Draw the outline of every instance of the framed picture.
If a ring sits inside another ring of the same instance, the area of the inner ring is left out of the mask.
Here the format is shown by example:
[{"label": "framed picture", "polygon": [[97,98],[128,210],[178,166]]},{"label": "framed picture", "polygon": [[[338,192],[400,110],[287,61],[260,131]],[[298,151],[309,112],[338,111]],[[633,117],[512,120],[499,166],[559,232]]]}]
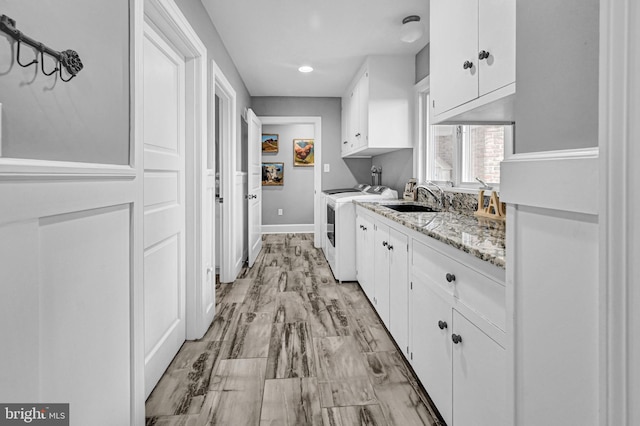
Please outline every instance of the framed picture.
[{"label": "framed picture", "polygon": [[273,162],[269,163],[262,163],[262,186],[282,186],[284,183],[284,163],[280,162]]},{"label": "framed picture", "polygon": [[314,139],[293,139],[294,157],[294,166],[314,166]]},{"label": "framed picture", "polygon": [[262,153],[278,153],[279,138],[279,134],[262,134]]}]

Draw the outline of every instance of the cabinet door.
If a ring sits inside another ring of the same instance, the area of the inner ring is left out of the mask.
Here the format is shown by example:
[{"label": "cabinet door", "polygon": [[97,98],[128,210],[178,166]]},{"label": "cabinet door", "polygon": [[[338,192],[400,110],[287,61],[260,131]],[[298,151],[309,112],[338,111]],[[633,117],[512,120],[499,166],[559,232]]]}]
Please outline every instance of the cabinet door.
[{"label": "cabinet door", "polygon": [[357,139],[357,147],[366,147],[368,144],[368,122],[369,100],[369,75],[367,70],[358,82],[358,99],[357,97],[358,105],[358,110],[357,112],[358,118]]},{"label": "cabinet door", "polygon": [[342,111],[341,115],[342,123],[341,151],[342,156],[348,153],[349,142],[350,120],[350,97],[343,96],[342,101]]},{"label": "cabinet door", "polygon": [[359,122],[359,86],[360,85],[356,84],[351,92],[350,97],[349,103],[348,134],[348,151],[351,151],[357,147],[359,130],[360,125]]},{"label": "cabinet door", "polygon": [[[431,96],[435,106],[433,111],[436,115],[468,102],[478,97],[478,0],[430,0],[430,13],[431,41],[430,45],[431,65]],[[463,64],[467,61],[474,65],[470,68],[465,69]]]},{"label": "cabinet door", "polygon": [[356,267],[357,279],[360,285],[367,296],[373,303],[374,293],[373,273],[374,255],[373,237],[374,229],[372,222],[362,215],[358,215],[356,219]]},{"label": "cabinet door", "polygon": [[411,321],[412,333],[411,351],[412,355],[412,365],[419,378],[447,424],[452,425],[452,397],[451,358],[452,345],[451,336],[451,305],[446,301],[429,286],[434,285],[414,278],[410,296],[412,317]]},{"label": "cabinet door", "polygon": [[479,92],[480,96],[498,89],[515,81],[515,0],[479,0],[479,23],[478,51],[485,51],[489,53],[489,58],[478,60],[479,74]]},{"label": "cabinet door", "polygon": [[387,247],[389,243],[389,228],[378,223],[375,225],[374,238],[374,299],[374,303],[377,312],[387,328],[389,328],[389,251]]},{"label": "cabinet door", "polygon": [[453,345],[453,399],[454,403],[453,424],[462,425],[493,426],[506,425],[505,411],[506,405],[506,355],[504,349],[475,325],[454,309],[453,314],[453,333],[461,337],[461,342]]},{"label": "cabinet door", "polygon": [[390,332],[399,347],[402,351],[407,351],[408,346],[409,326],[408,306],[409,301],[408,260],[408,237],[404,234],[390,227],[389,234],[389,242],[390,246],[389,255],[389,284],[390,290],[389,295],[390,317]]}]

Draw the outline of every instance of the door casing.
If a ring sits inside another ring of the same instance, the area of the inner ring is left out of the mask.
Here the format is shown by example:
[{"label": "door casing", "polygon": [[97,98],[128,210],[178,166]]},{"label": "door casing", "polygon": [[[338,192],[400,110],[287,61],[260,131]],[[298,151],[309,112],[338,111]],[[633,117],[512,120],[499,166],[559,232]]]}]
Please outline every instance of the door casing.
[{"label": "door casing", "polygon": [[314,126],[314,154],[315,158],[314,169],[314,246],[321,249],[322,237],[323,208],[325,208],[321,200],[322,188],[322,118],[318,116],[258,116],[263,126],[268,125],[310,124]]}]

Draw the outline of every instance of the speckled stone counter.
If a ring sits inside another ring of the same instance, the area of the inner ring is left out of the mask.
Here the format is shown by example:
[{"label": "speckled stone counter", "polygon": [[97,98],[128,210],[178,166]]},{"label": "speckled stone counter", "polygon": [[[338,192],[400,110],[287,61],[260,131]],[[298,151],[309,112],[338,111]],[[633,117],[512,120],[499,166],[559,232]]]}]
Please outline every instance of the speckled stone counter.
[{"label": "speckled stone counter", "polygon": [[405,226],[477,257],[501,268],[505,268],[505,227],[504,223],[451,212],[403,213],[384,207],[387,204],[399,204],[403,203],[414,204],[418,203],[399,200],[382,202],[362,202],[354,201],[354,203]]}]

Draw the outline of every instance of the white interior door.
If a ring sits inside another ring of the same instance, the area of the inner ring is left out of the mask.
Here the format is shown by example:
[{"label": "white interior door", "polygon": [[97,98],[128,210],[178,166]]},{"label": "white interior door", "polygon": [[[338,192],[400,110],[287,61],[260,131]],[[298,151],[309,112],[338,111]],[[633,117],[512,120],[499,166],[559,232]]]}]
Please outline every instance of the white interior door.
[{"label": "white interior door", "polygon": [[143,100],[144,104],[143,124],[144,144],[144,326],[145,351],[145,394],[149,395],[186,338],[185,312],[185,59],[151,27],[145,23],[143,52],[144,60]]},{"label": "white interior door", "polygon": [[262,169],[261,162],[261,140],[262,124],[253,111],[249,109],[247,114],[248,128],[248,192],[247,196],[248,208],[248,263],[250,267],[254,264],[258,254],[262,247],[261,218]]},{"label": "white interior door", "polygon": [[201,307],[203,316],[202,321],[202,333],[206,332],[209,324],[213,321],[213,317],[215,313],[215,291],[217,236],[218,238],[217,225],[218,203],[216,197],[216,167],[215,158],[218,154],[215,149],[215,145],[213,139],[209,138],[206,147],[206,163],[204,177],[203,224],[203,248],[202,259],[205,270],[206,270],[202,290]]}]

